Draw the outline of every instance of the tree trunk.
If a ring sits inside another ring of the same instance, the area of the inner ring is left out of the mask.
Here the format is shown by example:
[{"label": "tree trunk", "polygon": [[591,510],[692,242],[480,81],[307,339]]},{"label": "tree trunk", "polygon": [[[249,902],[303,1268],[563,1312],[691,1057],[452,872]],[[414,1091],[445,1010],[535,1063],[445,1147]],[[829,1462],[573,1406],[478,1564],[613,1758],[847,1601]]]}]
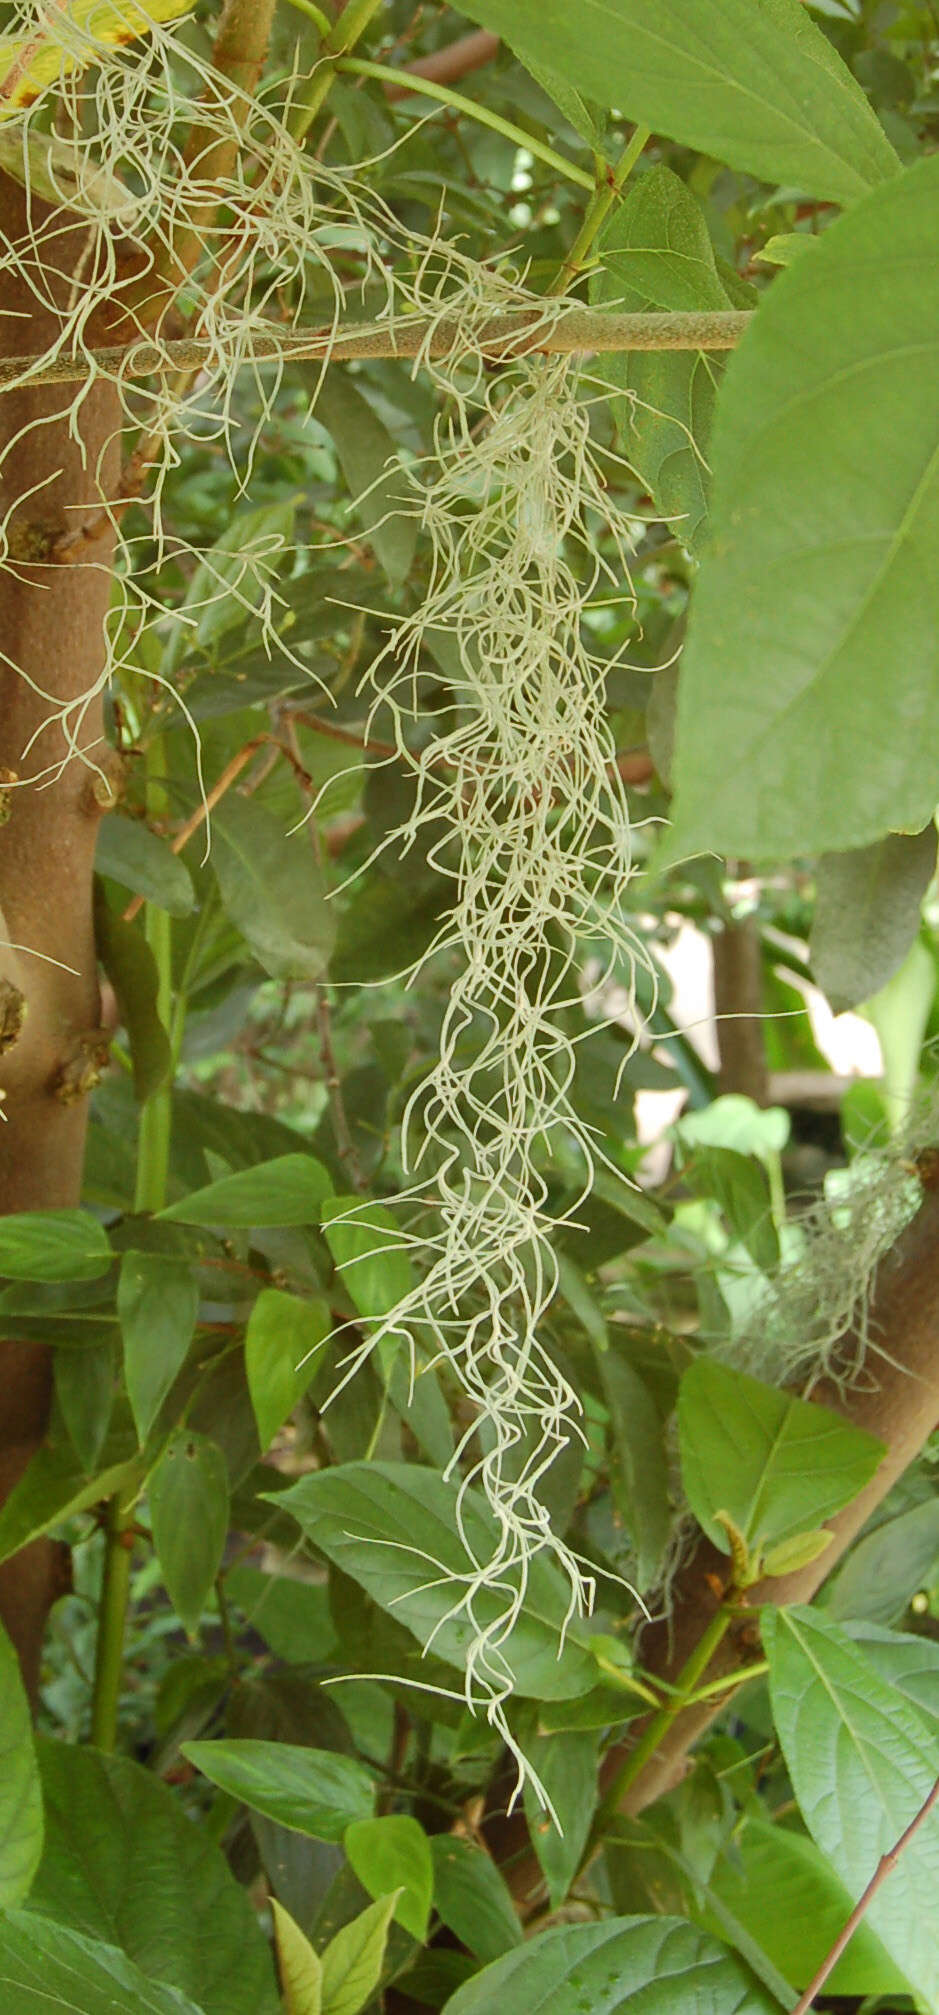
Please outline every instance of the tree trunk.
[{"label": "tree trunk", "polygon": [[[4,1094],[0,1127],[0,1213],[75,1205],[80,1195],[88,1091],[100,1066],[99,1002],[92,920],[92,869],[102,796],[92,769],[74,758],[59,778],[53,773],[67,746],[56,709],[95,688],[104,664],[102,623],[110,600],[113,540],[98,539],[82,566],[59,565],[50,557],[55,540],[117,490],[120,452],[120,411],[113,387],[97,384],[83,399],[71,434],[66,416],[74,387],[40,387],[3,393],[0,403],[0,520],[8,549],[0,580],[0,764],[24,782],[4,791],[0,854],[0,1083]],[[8,1494],[42,1439],[48,1419],[52,1374],[50,1350],[15,1338],[15,1327],[0,1344],[0,1502]],[[86,242],[86,228],[79,225],[50,241],[54,250],[5,281],[0,356],[45,348],[55,332]],[[0,1616],[19,1653],[27,1685],[35,1693],[47,1608],[63,1586],[62,1549],[42,1539],[0,1568]],[[7,242],[21,242],[28,221],[24,193],[17,182],[0,173],[0,232]],[[100,694],[82,716],[79,741],[108,770]],[[41,221],[47,212],[33,197],[32,212]]]}]

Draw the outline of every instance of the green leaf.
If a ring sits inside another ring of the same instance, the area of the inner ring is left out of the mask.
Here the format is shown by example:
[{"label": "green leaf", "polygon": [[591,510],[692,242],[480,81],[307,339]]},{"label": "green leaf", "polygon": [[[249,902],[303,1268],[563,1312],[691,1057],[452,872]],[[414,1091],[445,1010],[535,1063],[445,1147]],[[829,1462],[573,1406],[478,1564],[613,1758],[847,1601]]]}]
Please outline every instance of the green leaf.
[{"label": "green leaf", "polygon": [[308,834],[302,830],[287,833],[283,821],[257,801],[230,794],[211,815],[213,836],[211,860],[225,912],[243,935],[258,961],[273,978],[314,982],[324,976],[335,935],[334,915],[325,900],[322,878],[311,853]]},{"label": "green leaf", "polygon": [[18,1659],[4,1629],[0,1625],[0,1911],[15,1908],[28,1893],[41,1855],[43,1840],[43,1809],[29,1707],[21,1677]]},{"label": "green leaf", "polygon": [[357,2015],[372,1998],[380,1980],[389,1929],[397,1898],[392,1895],[373,1903],[335,1934],[322,1955],[323,2015]]},{"label": "green leaf", "polygon": [[908,1124],[919,1071],[920,1057],[936,989],[936,967],[931,947],[917,937],[896,973],[865,1005],[864,1015],[873,1025],[879,1038],[883,1062],[882,1099],[889,1121],[896,1130]]},{"label": "green leaf", "polygon": [[854,1498],[874,1474],[885,1452],[884,1445],[865,1431],[848,1424],[834,1411],[772,1387],[701,1355],[684,1372],[679,1392],[678,1415],[682,1476],[690,1507],[712,1541],[724,1552],[730,1551],[727,1535],[716,1514],[727,1513],[752,1551],[805,1533]]},{"label": "green leaf", "polygon": [[483,1964],[495,1959],[522,1941],[522,1929],[506,1882],[490,1855],[464,1838],[448,1833],[434,1835],[430,1842],[434,1879],[433,1904],[442,1921]]},{"label": "green leaf", "polygon": [[763,1571],[767,1577],[780,1577],[796,1572],[822,1555],[832,1543],[833,1535],[827,1528],[803,1531],[768,1548],[763,1559]]},{"label": "green leaf", "polygon": [[320,1298],[309,1300],[275,1289],[262,1289],[251,1311],[245,1337],[245,1369],[262,1452],[267,1449],[317,1372],[321,1349],[334,1327],[328,1304]]},{"label": "green leaf", "polygon": [[327,1662],[336,1649],[337,1639],[330,1615],[328,1591],[324,1585],[297,1580],[284,1573],[266,1573],[243,1563],[225,1571],[225,1592],[244,1609],[249,1626],[259,1634],[278,1659],[295,1664]]},{"label": "green leaf", "polygon": [[9,2010],[28,2011],[28,2015],[205,2015],[196,2003],[170,1987],[152,1982],[115,1945],[84,1937],[34,1913],[24,1910],[10,1913],[0,1921],[0,1994]]},{"label": "green leaf", "polygon": [[779,1262],[779,1239],[773,1219],[770,1191],[765,1169],[754,1156],[742,1154],[734,1149],[698,1146],[685,1175],[689,1185],[697,1194],[713,1198],[719,1205],[733,1232],[763,1271],[770,1272]]},{"label": "green leaf", "polygon": [[322,1228],[333,1259],[342,1272],[345,1285],[358,1311],[365,1317],[379,1319],[395,1308],[414,1286],[414,1273],[407,1249],[408,1240],[388,1209],[376,1201],[348,1195],[328,1199],[322,1207]]},{"label": "green leaf", "polygon": [[704,848],[755,859],[861,847],[898,828],[916,832],[932,817],[935,799],[934,731],[939,665],[931,557],[939,530],[939,414],[935,401],[939,282],[939,161],[933,156],[906,170],[825,231],[813,253],[775,279],[727,370],[712,441],[712,540],[697,581],[680,681],[673,836],[669,856]]},{"label": "green leaf", "polygon": [[392,1815],[356,1821],[347,1828],[343,1841],[346,1856],[359,1881],[375,1901],[396,1891],[393,1918],[421,1944],[426,1939],[433,1889],[433,1867],[430,1844],[424,1830],[415,1819],[407,1815]]},{"label": "green leaf", "polygon": [[258,1163],[255,1167],[238,1171],[191,1193],[158,1214],[162,1218],[189,1224],[205,1224],[227,1228],[252,1228],[315,1225],[319,1220],[323,1200],[332,1193],[328,1172],[313,1156],[303,1153],[291,1153]]},{"label": "green leaf", "polygon": [[643,1591],[653,1583],[660,1569],[671,1531],[672,1519],[667,1459],[662,1420],[647,1388],[619,1345],[597,1353],[596,1359],[610,1416],[611,1458],[610,1480],[613,1496],[636,1551],[638,1585]]},{"label": "green leaf", "polygon": [[[676,529],[684,544],[695,548],[706,518],[707,450],[721,365],[712,354],[665,352],[643,354],[638,352],[594,360],[592,371],[622,395],[614,400],[614,414],[625,454],[663,517],[677,520]],[[599,243],[599,267],[591,282],[591,299],[596,305],[617,304],[625,312],[726,310],[734,305],[720,279],[705,219],[694,195],[672,170],[660,165],[644,173],[617,208]]]},{"label": "green leaf", "polygon": [[322,1964],[319,1956],[285,1908],[272,1896],[270,1901],[281,1982],[284,1995],[286,2015],[322,2015]]},{"label": "green leaf", "polygon": [[[881,1859],[915,1817],[935,1782],[936,1768],[935,1728],[896,1688],[886,1684],[839,1625],[813,1609],[764,1611],[761,1628],[770,1670],[769,1682],[775,1725],[793,1787],[809,1832],[837,1869],[853,1897],[860,1897]],[[867,1910],[867,1922],[928,2007],[939,2002],[939,1946],[935,1934],[935,1900],[939,1883],[939,1815],[933,1814],[908,1843],[898,1866],[887,1876]]]},{"label": "green leaf", "polygon": [[98,874],[107,876],[173,915],[185,916],[195,907],[195,893],[188,868],[167,842],[140,820],[112,813],[101,819],[95,856],[95,869]]},{"label": "green leaf", "polygon": [[117,1308],[123,1339],[126,1388],[142,1446],[192,1342],[199,1305],[199,1286],[188,1264],[157,1255],[128,1250],[122,1260],[117,1292]]},{"label": "green leaf", "polygon": [[755,1983],[747,1967],[718,1942],[677,1917],[633,1917],[551,1928],[478,1973],[448,2000],[443,2015],[534,2015],[627,2015],[678,2015],[679,2010],[702,2015],[779,2015],[779,2003]]},{"label": "green leaf", "polygon": [[[748,1814],[743,1828],[735,1832],[732,1851],[721,1856],[708,1879],[707,1893],[732,1912],[779,1970],[799,1992],[808,1985],[849,1918],[856,1898],[839,1878],[837,1871],[811,1840],[787,1827]],[[862,1922],[825,1986],[837,1996],[909,1993],[909,1984],[867,1924]],[[705,1928],[727,1939],[732,1935],[725,1919],[706,1905],[699,1917]]]},{"label": "green leaf", "polygon": [[898,170],[897,158],[855,79],[797,0],[666,0],[583,0],[576,8],[545,8],[541,0],[473,0],[463,11],[510,43],[524,61],[530,47],[535,63],[548,66],[579,91],[651,130],[771,183],[794,184],[805,194],[846,204]]},{"label": "green leaf", "polygon": [[231,1796],[282,1825],[311,1838],[339,1842],[352,1821],[370,1817],[374,1807],[375,1785],[371,1774],[354,1759],[329,1751],[278,1741],[242,1739],[183,1743],[182,1752],[203,1774]]},{"label": "green leaf", "polygon": [[110,1429],[103,1447],[101,1468],[89,1479],[71,1442],[53,1429],[0,1509],[0,1562],[54,1526],[116,1493],[130,1502],[144,1473],[144,1464],[137,1450],[136,1437],[126,1417]]},{"label": "green leaf", "polygon": [[115,1395],[115,1355],[112,1339],[106,1334],[101,1342],[80,1348],[56,1348],[54,1359],[54,1380],[56,1400],[73,1447],[86,1474],[92,1475],[98,1463],[112,1415]]},{"label": "green leaf", "polygon": [[557,1908],[564,1901],[579,1866],[586,1845],[598,1797],[598,1762],[600,1738],[599,1730],[567,1730],[537,1737],[524,1744],[526,1757],[542,1784],[556,1817],[542,1809],[530,1779],[526,1779],[523,1794],[529,1834],[548,1887],[551,1908]]},{"label": "green leaf", "polygon": [[396,443],[362,391],[343,367],[333,367],[325,372],[316,395],[315,415],[333,437],[342,471],[353,497],[353,510],[363,525],[392,587],[400,586],[410,571],[418,536],[419,508],[401,467],[387,466],[397,455]]},{"label": "green leaf", "polygon": [[96,1219],[85,1210],[66,1208],[47,1212],[25,1211],[0,1217],[0,1274],[18,1280],[62,1282],[89,1280],[100,1276],[108,1270],[114,1257],[107,1233]]},{"label": "green leaf", "polygon": [[939,1578],[939,1497],[935,1497],[884,1522],[857,1541],[825,1593],[825,1611],[837,1619],[867,1619],[884,1624],[895,1623],[904,1613],[913,1594]]},{"label": "green leaf", "polygon": [[121,1022],[127,1034],[133,1065],[135,1095],[141,1103],[165,1082],[173,1067],[169,1039],[158,1012],[158,976],[154,956],[141,927],[127,923],[109,908],[100,881],[96,881],[94,891],[94,917],[96,952],[114,991]]},{"label": "green leaf", "polygon": [[70,1931],[116,1944],[145,1976],[189,1996],[206,2015],[275,2015],[277,2000],[269,1951],[248,1897],[204,1826],[197,1826],[169,1787],[132,1760],[45,1738],[39,1747],[46,1815],[46,1844],[29,1905]]},{"label": "green leaf", "polygon": [[224,1456],[216,1444],[201,1434],[181,1429],[173,1433],[149,1478],[147,1487],[153,1539],[167,1591],[178,1615],[191,1635],[197,1629],[206,1601],[220,1567],[228,1526],[228,1478]]},{"label": "green leaf", "polygon": [[922,901],[936,870],[937,835],[934,823],[915,835],[893,833],[869,847],[823,856],[816,872],[816,897],[809,949],[814,975],[836,1014],[857,1006],[879,991],[900,967],[919,931]]},{"label": "green leaf", "polygon": [[[353,1462],[307,1475],[269,1500],[291,1513],[315,1546],[361,1586],[388,1614],[446,1662],[462,1667],[477,1631],[464,1614],[451,1615],[469,1566],[457,1522],[458,1487],[427,1470],[407,1463]],[[509,1640],[499,1647],[519,1693],[546,1699],[572,1697],[589,1690],[596,1678],[596,1666],[573,1624],[561,1644],[569,1597],[566,1582],[542,1556],[530,1567],[525,1602]],[[497,1542],[496,1526],[479,1494],[470,1490],[461,1497],[459,1518],[477,1561],[493,1557]],[[477,1618],[488,1624],[503,1611],[505,1596],[482,1592],[473,1604]]]}]

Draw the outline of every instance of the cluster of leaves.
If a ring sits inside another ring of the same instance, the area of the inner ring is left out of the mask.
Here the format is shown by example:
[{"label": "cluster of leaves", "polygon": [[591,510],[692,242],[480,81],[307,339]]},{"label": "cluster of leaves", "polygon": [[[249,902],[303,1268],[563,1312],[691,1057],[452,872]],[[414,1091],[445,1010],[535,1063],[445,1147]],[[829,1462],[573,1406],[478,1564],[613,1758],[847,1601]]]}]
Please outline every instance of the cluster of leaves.
[{"label": "cluster of leaves", "polygon": [[[741,883],[694,846],[774,866],[755,899],[774,1068],[820,1067],[796,984],[814,976],[836,1008],[866,1004],[885,1048],[885,1089],[845,1112],[847,1145],[909,1099],[934,1014],[936,938],[922,907],[935,869],[933,696],[936,377],[935,24],[928,4],[781,0],[480,1],[467,15],[507,38],[500,57],[464,87],[495,126],[448,106],[424,123],[349,65],[335,76],[317,143],[330,167],[361,163],[394,213],[425,228],[445,187],[443,227],[481,257],[520,242],[536,286],[562,271],[595,173],[601,186],[638,120],[656,134],[583,267],[594,303],[671,311],[758,310],[739,358],[670,353],[594,360],[596,433],[628,449],[621,499],[636,523],[636,613],[596,592],[582,620],[609,663],[607,702],[623,754],[650,748],[641,801],[651,834],[675,797],[675,834],[634,899],[660,986],[641,1049],[616,1025],[591,1034],[590,998],[562,1009],[578,1060],[571,1101],[607,1162],[559,1243],[559,1283],[545,1338],[585,1412],[541,1484],[552,1522],[598,1580],[595,1616],[572,1624],[566,1586],[545,1559],[533,1564],[511,1639],[512,1728],[551,1805],[525,1787],[523,1823],[503,1854],[497,1816],[511,1785],[498,1735],[466,1710],[467,1625],[453,1593],[492,1540],[485,1503],[458,1488],[472,1424],[447,1369],[386,1346],[342,1387],[343,1361],[409,1290],[413,1266],[386,1206],[402,1185],[399,1117],[433,1061],[455,954],[439,954],[411,989],[399,977],[435,940],[453,893],[433,851],[398,862],[383,843],[408,818],[414,776],[365,722],[359,683],[395,619],[427,595],[430,563],[386,464],[433,450],[433,389],[395,363],[284,367],[264,419],[246,499],[208,426],[165,479],[166,555],[148,548],[145,511],[128,519],[135,549],[156,571],[166,616],[112,700],[125,792],[100,829],[97,939],[121,1025],[91,1116],[84,1207],[0,1220],[0,1315],[12,1334],[54,1348],[55,1408],[48,1440],[0,1511],[0,1559],[50,1531],[72,1539],[76,1589],[55,1610],[34,1742],[12,1651],[0,1646],[0,1970],[12,2005],[187,2015],[350,2015],[385,2004],[469,2014],[706,2006],[716,2015],[790,2008],[935,1776],[939,1516],[928,1462],[910,1467],[812,1607],[763,1608],[752,1676],[678,1788],[632,1819],[600,1792],[631,1723],[670,1704],[641,1666],[640,1600],[658,1608],[693,1529],[709,1536],[737,1593],[821,1553],[827,1520],[877,1473],[882,1447],[834,1415],[740,1369],[748,1327],[799,1243],[785,1209],[787,1115],[726,1098],[672,1016],[664,958],[680,921],[716,932],[734,919]],[[935,1825],[924,1828],[831,1976],[832,1991],[924,2010],[939,2000]],[[684,1092],[673,1177],[658,1197],[636,1187],[638,1093]],[[376,52],[409,61],[447,43],[467,22],[394,2]],[[454,705],[447,641],[428,635],[416,683],[420,748]],[[277,540],[279,657],[245,599],[243,555]],[[116,1754],[102,1701],[120,1562],[131,1592]],[[283,6],[271,60],[276,74],[314,61],[317,24]],[[559,1138],[543,1168],[559,1220],[582,1189],[583,1160]],[[214,802],[209,851],[192,736],[152,673],[184,696]],[[258,390],[232,388],[234,456],[257,432]],[[559,1919],[523,1940],[520,1911],[533,1891]],[[213,587],[182,557],[189,542],[208,547]],[[186,31],[211,46],[201,7]]]}]

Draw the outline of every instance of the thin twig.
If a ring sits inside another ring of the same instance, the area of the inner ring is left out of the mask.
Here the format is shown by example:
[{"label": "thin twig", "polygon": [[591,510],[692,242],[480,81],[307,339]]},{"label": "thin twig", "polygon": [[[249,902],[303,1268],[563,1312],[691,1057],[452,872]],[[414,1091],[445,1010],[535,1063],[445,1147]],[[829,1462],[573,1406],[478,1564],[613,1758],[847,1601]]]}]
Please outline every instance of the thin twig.
[{"label": "thin twig", "polygon": [[[528,347],[533,353],[565,355],[635,351],[724,351],[736,347],[753,318],[753,311],[624,314],[578,306],[560,315],[552,326],[538,330]],[[432,324],[416,316],[402,322],[353,326],[338,330],[257,331],[252,334],[251,362],[323,359],[331,361],[390,358],[447,357],[464,338],[458,322],[441,319]],[[76,382],[86,377],[92,366],[100,373],[133,379],[168,373],[178,368],[200,367],[213,358],[214,346],[208,339],[186,338],[158,344],[144,340],[55,357],[44,363],[36,353],[7,358],[0,362],[0,390],[31,384]],[[497,361],[516,353],[524,342],[529,318],[515,314],[491,316],[474,338]]]},{"label": "thin twig", "polygon": [[939,1802],[939,1776],[917,1813],[893,1846],[883,1854],[870,1880],[842,1930],[803,1994],[793,2009],[790,2015],[807,2015],[815,1998],[822,1988],[866,1913],[877,1892],[915,1834]]},{"label": "thin twig", "polygon": [[405,66],[400,83],[385,82],[385,96],[392,101],[407,95],[409,89],[408,76],[414,76],[443,84],[452,84],[489,63],[497,55],[501,45],[499,37],[487,31],[480,30],[465,35],[430,55]]},{"label": "thin twig", "polygon": [[[192,836],[200,827],[243,770],[255,752],[270,739],[267,735],[260,735],[242,747],[230,761],[199,805],[172,840],[171,849],[174,854],[179,854]],[[132,923],[146,899],[138,894],[130,902],[123,913],[123,921]]]}]

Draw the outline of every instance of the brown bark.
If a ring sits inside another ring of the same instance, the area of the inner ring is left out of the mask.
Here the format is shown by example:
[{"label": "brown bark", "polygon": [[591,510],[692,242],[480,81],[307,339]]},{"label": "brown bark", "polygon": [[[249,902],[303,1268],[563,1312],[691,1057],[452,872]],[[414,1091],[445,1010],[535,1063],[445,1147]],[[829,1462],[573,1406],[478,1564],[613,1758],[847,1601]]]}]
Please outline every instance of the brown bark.
[{"label": "brown bark", "polygon": [[[73,759],[59,779],[43,785],[27,781],[10,789],[5,801],[6,821],[0,828],[0,980],[5,1000],[26,1011],[0,1062],[4,1122],[0,1124],[0,1213],[70,1206],[79,1200],[88,1089],[98,1067],[99,1002],[91,911],[93,857],[101,807],[90,768]],[[42,561],[71,518],[98,503],[118,479],[120,413],[114,390],[98,385],[84,398],[74,440],[64,416],[73,394],[58,386],[5,392],[0,403],[0,520],[5,526],[11,554],[0,575],[0,763],[25,780],[57,763],[66,746],[60,724],[45,725],[56,707],[89,691],[100,677],[103,661],[102,621],[110,598],[111,541],[101,540],[94,567],[58,568]],[[45,1348],[9,1337],[0,1344],[0,1500],[10,1491],[44,1434],[51,1390],[51,1357]],[[55,238],[53,256],[44,257],[40,299],[23,277],[6,278],[0,323],[0,356],[26,347],[40,352],[51,339],[87,239],[84,225]],[[18,1650],[30,1689],[35,1689],[44,1616],[62,1585],[61,1550],[42,1540],[0,1568],[0,1615]],[[20,184],[0,174],[0,233],[16,244],[26,228],[26,201]],[[100,695],[85,712],[80,739],[107,771]],[[34,216],[48,214],[33,198]],[[41,729],[29,755],[25,745]],[[31,689],[30,678],[52,699]]]},{"label": "brown bark", "polygon": [[719,1058],[718,1092],[744,1094],[764,1108],[769,1102],[769,1085],[762,1017],[763,991],[760,933],[755,917],[748,917],[739,922],[727,921],[713,940],[713,988]]}]

